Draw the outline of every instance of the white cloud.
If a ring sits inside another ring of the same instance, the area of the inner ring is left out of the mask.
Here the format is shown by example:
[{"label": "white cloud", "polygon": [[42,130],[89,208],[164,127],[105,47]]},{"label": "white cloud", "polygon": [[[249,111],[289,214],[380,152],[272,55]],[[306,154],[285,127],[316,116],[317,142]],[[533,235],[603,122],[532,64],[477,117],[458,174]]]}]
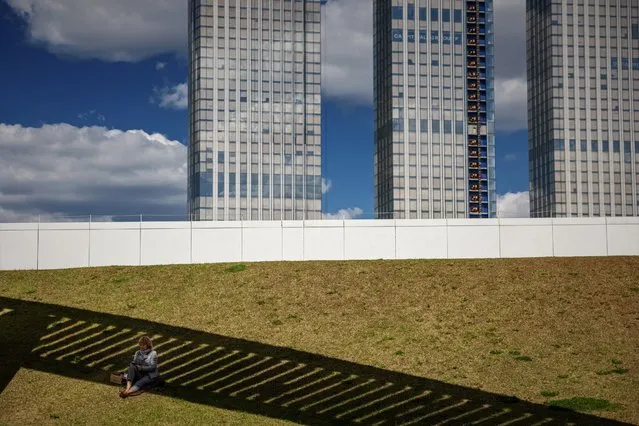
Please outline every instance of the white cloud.
[{"label": "white cloud", "polygon": [[529,191],[513,193],[509,192],[503,195],[498,195],[497,200],[497,217],[502,218],[525,218],[530,217],[529,206]]},{"label": "white cloud", "polygon": [[322,22],[323,39],[322,50],[322,82],[327,96],[346,100],[355,103],[371,104],[373,100],[373,0],[329,0],[323,11]]},{"label": "white cloud", "polygon": [[516,161],[517,159],[517,155],[513,153],[509,153],[504,156],[504,160],[508,162]]},{"label": "white cloud", "polygon": [[327,213],[323,214],[323,219],[328,220],[344,220],[355,219],[363,214],[363,210],[358,207],[354,207],[356,208],[351,208],[341,209],[334,213]]},{"label": "white cloud", "polygon": [[167,63],[161,62],[157,62],[156,65],[156,70],[159,70],[157,71],[164,69],[166,67]]},{"label": "white cloud", "polygon": [[176,109],[186,109],[188,106],[188,87],[186,83],[182,83],[172,87],[166,87],[159,89],[155,88],[155,98],[152,98],[152,102],[157,101],[161,107]]},{"label": "white cloud", "polygon": [[99,113],[94,110],[90,110],[90,111],[83,113],[78,114],[78,118],[84,121],[87,121],[94,117],[96,118],[94,119],[103,123],[106,119],[104,115]]},{"label": "white cloud", "polygon": [[102,215],[152,213],[160,215],[186,215],[186,147],[159,134],[150,134],[141,130],[122,131],[100,127],[76,127],[66,124],[47,125],[37,128],[0,124],[0,220],[7,221],[22,218],[33,219],[40,215],[46,219],[60,219],[62,215]]},{"label": "white cloud", "polygon": [[326,194],[327,193],[331,190],[332,186],[332,181],[329,179],[322,178],[322,194]]},{"label": "white cloud", "polygon": [[496,0],[494,16],[495,28],[495,72],[496,126],[498,130],[507,131],[525,130],[527,126],[527,87],[526,64],[526,41],[525,0]]},{"label": "white cloud", "polygon": [[511,79],[497,79],[495,83],[496,109],[496,122],[498,130],[509,131],[521,130],[527,128],[527,83],[525,78],[513,78]]},{"label": "white cloud", "polygon": [[42,44],[53,53],[83,58],[94,58],[109,61],[135,62],[168,52],[186,52],[188,26],[186,1],[165,0],[6,0],[9,5],[24,18],[27,24],[28,37],[35,43]]}]

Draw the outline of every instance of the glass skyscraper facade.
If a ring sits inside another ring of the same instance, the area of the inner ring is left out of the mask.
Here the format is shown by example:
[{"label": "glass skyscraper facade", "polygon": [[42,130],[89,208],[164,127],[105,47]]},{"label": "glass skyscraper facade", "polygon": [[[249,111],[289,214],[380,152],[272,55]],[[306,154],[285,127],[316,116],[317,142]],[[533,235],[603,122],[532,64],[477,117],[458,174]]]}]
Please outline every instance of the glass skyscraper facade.
[{"label": "glass skyscraper facade", "polygon": [[189,0],[189,103],[188,192],[189,211],[193,220],[260,220],[321,219],[321,75],[320,0]]},{"label": "glass skyscraper facade", "polygon": [[639,2],[632,0],[527,0],[527,30],[530,205],[532,217],[631,216],[639,214]]},{"label": "glass skyscraper facade", "polygon": [[375,199],[376,216],[381,218],[494,218],[496,211],[494,111],[494,63],[493,0],[374,0],[374,33],[375,161]]}]

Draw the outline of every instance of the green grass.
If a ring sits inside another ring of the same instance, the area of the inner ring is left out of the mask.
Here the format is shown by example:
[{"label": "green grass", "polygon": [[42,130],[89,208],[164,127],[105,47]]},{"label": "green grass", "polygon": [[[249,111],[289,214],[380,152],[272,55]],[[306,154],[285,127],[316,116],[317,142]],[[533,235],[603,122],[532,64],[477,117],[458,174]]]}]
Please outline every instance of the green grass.
[{"label": "green grass", "polygon": [[619,409],[619,404],[612,403],[604,399],[600,399],[583,397],[576,397],[574,398],[550,401],[549,405],[583,412],[594,411],[607,411]]},{"label": "green grass", "polygon": [[[639,425],[639,405],[628,390],[639,388],[637,369],[625,369],[636,357],[636,327],[636,310],[620,294],[636,286],[639,257],[611,257],[607,258],[577,258],[312,262],[289,262],[94,268],[66,270],[0,272],[0,295],[144,319],[307,352],[447,382],[540,403],[546,402],[537,384],[542,382],[565,398],[594,397],[619,405],[617,410],[600,414]],[[166,424],[283,424],[271,419],[194,404],[150,394],[121,402],[113,387],[22,369],[0,396],[0,425],[93,423],[148,422]],[[600,369],[619,372],[605,376],[589,373]],[[567,271],[579,271],[579,277],[567,279]],[[624,366],[610,360],[627,360]],[[535,362],[515,362],[529,358]]]},{"label": "green grass", "polygon": [[232,273],[244,271],[247,269],[247,265],[243,264],[239,264],[228,267],[225,271],[231,273]]},{"label": "green grass", "polygon": [[554,397],[558,395],[559,393],[555,391],[550,391],[544,390],[546,391],[541,391],[540,394],[545,397],[548,398]]},{"label": "green grass", "polygon": [[518,356],[514,358],[519,361],[532,361],[532,358],[528,356]]},{"label": "green grass", "polygon": [[118,276],[113,278],[112,281],[113,283],[118,284],[124,283],[131,280],[131,277],[126,275],[121,275],[123,276]]}]

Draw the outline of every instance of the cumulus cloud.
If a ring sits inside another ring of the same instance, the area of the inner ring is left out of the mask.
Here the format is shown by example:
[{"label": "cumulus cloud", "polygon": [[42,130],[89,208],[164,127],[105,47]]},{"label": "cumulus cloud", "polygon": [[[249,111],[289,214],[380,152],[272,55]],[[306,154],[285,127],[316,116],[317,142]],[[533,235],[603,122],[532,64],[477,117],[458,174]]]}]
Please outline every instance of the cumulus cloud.
[{"label": "cumulus cloud", "polygon": [[526,37],[525,0],[496,0],[494,16],[495,28],[495,86],[496,108],[496,125],[498,130],[505,131],[515,131],[527,128],[527,87],[526,64]]},{"label": "cumulus cloud", "polygon": [[513,193],[509,192],[503,195],[498,195],[497,200],[497,218],[526,218],[530,217],[529,204],[529,191],[524,192],[519,192]]},{"label": "cumulus cloud", "polygon": [[186,83],[182,83],[171,87],[164,87],[160,89],[155,88],[155,96],[150,100],[153,102],[157,102],[162,108],[181,109],[186,109],[188,106],[188,88]]},{"label": "cumulus cloud", "polygon": [[322,19],[323,42],[322,47],[322,83],[327,96],[347,100],[354,103],[361,103],[370,104],[373,100],[373,2],[369,0],[330,0],[324,7]]},{"label": "cumulus cloud", "polygon": [[20,218],[34,219],[38,216],[51,219],[69,215],[102,215],[151,213],[161,215],[186,215],[186,147],[159,134],[151,134],[141,130],[122,131],[100,127],[76,127],[66,124],[45,125],[37,128],[14,125],[0,124],[0,220],[11,221]]},{"label": "cumulus cloud", "polygon": [[345,220],[354,219],[359,217],[363,214],[363,210],[357,206],[353,208],[339,209],[336,213],[327,213],[323,214],[323,219],[328,220]]},{"label": "cumulus cloud", "polygon": [[168,52],[186,52],[188,24],[187,19],[188,12],[185,1],[165,0],[13,0],[5,1],[26,21],[28,38],[35,43],[44,45],[52,53],[90,59],[99,59],[109,61],[135,62]]},{"label": "cumulus cloud", "polygon": [[495,85],[496,103],[496,123],[498,130],[507,131],[515,131],[527,128],[527,84],[525,78],[513,78],[504,80],[496,79]]}]

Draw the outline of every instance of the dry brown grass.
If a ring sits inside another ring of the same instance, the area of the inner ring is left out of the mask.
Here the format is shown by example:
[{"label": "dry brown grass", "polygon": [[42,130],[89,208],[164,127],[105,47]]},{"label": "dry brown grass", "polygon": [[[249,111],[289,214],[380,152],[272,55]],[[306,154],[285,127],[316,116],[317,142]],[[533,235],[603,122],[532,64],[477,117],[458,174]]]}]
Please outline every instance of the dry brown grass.
[{"label": "dry brown grass", "polygon": [[[518,397],[535,402],[576,397],[601,398],[621,406],[616,411],[597,411],[593,414],[639,424],[639,315],[639,257],[595,258],[331,262],[289,262],[250,264],[244,271],[228,272],[229,264],[152,267],[118,267],[56,271],[0,272],[0,295],[57,304],[123,315],[286,347]],[[628,369],[626,373],[597,374],[617,368]],[[541,393],[557,395],[545,398]]]}]

